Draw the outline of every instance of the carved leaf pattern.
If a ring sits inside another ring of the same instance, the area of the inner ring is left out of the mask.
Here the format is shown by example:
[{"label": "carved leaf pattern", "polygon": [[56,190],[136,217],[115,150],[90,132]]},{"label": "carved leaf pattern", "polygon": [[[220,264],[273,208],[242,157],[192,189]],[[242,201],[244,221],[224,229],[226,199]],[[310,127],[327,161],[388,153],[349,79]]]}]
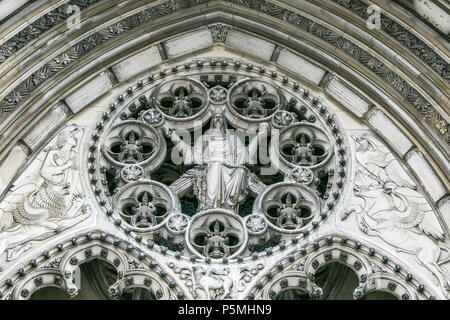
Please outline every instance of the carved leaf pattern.
[{"label": "carved leaf pattern", "polygon": [[[448,124],[444,119],[434,122],[424,113],[433,106],[420,93],[399,76],[367,52],[343,37],[303,16],[264,0],[230,0],[230,2],[252,9],[257,10],[295,25],[346,52],[371,71],[375,73],[399,92],[424,115],[425,119],[433,125],[444,138],[448,140],[443,128],[447,128]],[[0,104],[0,118],[10,112],[32,92],[45,81],[52,77],[65,66],[69,65],[72,61],[85,55],[106,41],[151,19],[157,18],[175,11],[208,2],[208,0],[172,0],[142,11],[90,36],[86,39],[70,48],[65,53],[71,58],[64,64],[55,64],[55,60],[42,67],[8,94]],[[382,14],[382,28],[427,63],[446,80],[450,80],[450,66],[438,55],[417,38],[395,22]],[[62,6],[49,13],[47,18],[52,23],[46,23],[41,19],[32,24],[10,40],[0,47],[0,63],[23,46],[23,45],[43,32],[42,25],[51,27],[67,18],[61,12],[65,13]],[[358,0],[332,0],[364,18],[367,14],[366,10],[367,5]],[[85,8],[98,0],[79,0],[69,2]]]}]

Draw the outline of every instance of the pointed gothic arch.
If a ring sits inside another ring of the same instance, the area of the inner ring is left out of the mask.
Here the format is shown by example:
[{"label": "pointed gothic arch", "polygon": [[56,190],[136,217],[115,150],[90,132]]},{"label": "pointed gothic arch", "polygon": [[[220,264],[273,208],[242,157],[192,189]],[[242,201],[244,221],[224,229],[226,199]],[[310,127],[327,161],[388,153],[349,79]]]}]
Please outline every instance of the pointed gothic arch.
[{"label": "pointed gothic arch", "polygon": [[[304,280],[307,294],[317,294],[310,264],[339,260],[342,253],[364,266],[356,271],[360,280],[355,299],[375,290],[386,290],[401,299],[448,298],[449,195],[448,52],[446,36],[420,20],[414,29],[399,8],[382,6],[381,30],[366,28],[367,1],[300,1],[298,7],[279,1],[169,1],[165,2],[127,1],[117,10],[118,1],[79,1],[68,1],[82,9],[79,27],[72,27],[65,3],[25,5],[20,14],[34,20],[28,30],[14,15],[3,21],[4,40],[0,58],[0,111],[0,214],[14,217],[10,224],[2,221],[0,291],[4,298],[22,299],[30,297],[40,277],[51,284],[60,276],[63,289],[76,293],[68,273],[90,254],[101,255],[100,245],[111,255],[120,255],[123,266],[127,265],[126,256],[143,264],[114,285],[119,292],[128,287],[146,287],[149,278],[156,298],[270,298]],[[244,204],[240,199],[218,208],[204,200],[196,188],[208,184],[190,181],[199,174],[192,167],[174,176],[169,186],[160,181],[174,173],[174,162],[165,161],[173,146],[173,135],[164,128],[191,131],[198,120],[205,131],[219,108],[230,129],[262,131],[261,123],[266,123],[271,140],[280,131],[280,145],[270,144],[268,155],[282,154],[274,166],[282,179],[272,181],[260,173],[261,159],[246,169],[252,174],[247,197],[255,197],[241,217],[235,210]],[[51,211],[37,200],[44,193],[71,200],[59,214],[68,219],[26,222],[40,227],[24,239],[14,228],[24,222],[17,218],[32,208],[35,215]],[[265,196],[287,208],[299,196],[305,204],[300,219],[264,206]],[[378,226],[379,213],[370,198],[380,196],[379,211],[409,213],[408,220],[400,218],[384,229]],[[236,239],[233,245],[218,244],[213,256],[206,242],[223,228]],[[70,262],[44,276],[41,263],[52,258]],[[74,159],[65,167],[47,155],[62,148]],[[303,262],[305,273],[290,276],[289,266]],[[316,140],[312,154],[295,153],[309,143],[311,138]],[[140,207],[160,214],[129,218]],[[39,185],[38,180],[54,181],[52,170],[59,170],[58,184]],[[204,215],[218,221],[208,232]],[[363,274],[376,283],[361,282]],[[163,199],[154,206],[149,205],[155,197]],[[198,192],[186,201],[185,194]],[[385,271],[375,272],[372,263]],[[368,161],[374,156],[379,163]]]}]

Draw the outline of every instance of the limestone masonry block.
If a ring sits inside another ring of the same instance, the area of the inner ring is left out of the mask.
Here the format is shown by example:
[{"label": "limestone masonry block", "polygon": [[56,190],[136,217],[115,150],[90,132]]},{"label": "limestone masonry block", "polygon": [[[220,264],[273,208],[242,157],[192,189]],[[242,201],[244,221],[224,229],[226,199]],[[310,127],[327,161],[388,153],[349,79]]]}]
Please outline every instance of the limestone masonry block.
[{"label": "limestone masonry block", "polygon": [[433,201],[437,201],[443,197],[446,193],[446,189],[441,183],[436,175],[426,160],[421,152],[417,150],[412,150],[407,156],[406,160],[421,182]]},{"label": "limestone masonry block", "polygon": [[405,135],[397,126],[394,122],[393,122],[379,109],[375,109],[367,114],[368,123],[373,127],[375,131],[379,134],[385,139],[389,141],[391,145],[398,154],[398,155],[403,156],[413,145],[411,141]]},{"label": "limestone masonry block", "polygon": [[27,155],[23,148],[19,145],[15,145],[9,154],[6,158],[0,165],[0,194],[5,190],[8,184],[15,175],[17,171],[27,157]]},{"label": "limestone masonry block", "polygon": [[84,84],[69,95],[65,100],[71,111],[75,114],[77,113],[90,103],[112,88],[112,83],[106,72],[102,72]]},{"label": "limestone masonry block", "polygon": [[275,47],[275,44],[262,39],[258,38],[252,36],[236,30],[229,30],[225,43],[227,45],[231,47],[241,51],[265,60],[270,60],[272,54]]},{"label": "limestone masonry block", "polygon": [[161,57],[156,46],[152,46],[128,58],[123,61],[118,63],[111,67],[119,82],[126,80],[141,72],[158,64],[162,61]]},{"label": "limestone masonry block", "polygon": [[358,117],[362,118],[370,108],[370,104],[367,100],[362,98],[358,93],[351,89],[347,86],[337,77],[333,77],[330,81],[325,89],[325,91],[338,101],[345,107]]},{"label": "limestone masonry block", "polygon": [[325,74],[325,70],[308,61],[297,55],[285,49],[282,49],[278,58],[277,63],[289,70],[308,80],[317,85],[318,85]]},{"label": "limestone masonry block", "polygon": [[194,32],[174,38],[163,43],[169,59],[183,55],[206,48],[212,47],[213,41],[210,30],[206,28]]}]

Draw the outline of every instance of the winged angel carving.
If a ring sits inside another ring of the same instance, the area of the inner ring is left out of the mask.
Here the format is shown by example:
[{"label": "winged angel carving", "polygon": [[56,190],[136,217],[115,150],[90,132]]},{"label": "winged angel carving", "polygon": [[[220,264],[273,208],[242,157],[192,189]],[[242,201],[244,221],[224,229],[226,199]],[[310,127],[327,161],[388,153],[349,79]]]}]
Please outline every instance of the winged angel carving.
[{"label": "winged angel carving", "polygon": [[[418,263],[430,271],[448,297],[449,296],[450,286],[450,278],[445,269],[440,266],[450,260],[449,255],[450,248],[444,245],[445,234],[426,199],[416,189],[416,185],[407,174],[387,148],[374,138],[368,135],[353,135],[356,147],[357,170],[355,180],[354,195],[363,202],[355,207],[358,223],[361,230],[369,235],[377,236],[397,249],[397,251],[414,255]],[[442,257],[443,251],[447,251],[446,257]]]},{"label": "winged angel carving", "polygon": [[6,249],[8,262],[13,260],[32,247],[31,240],[43,240],[56,233],[71,227],[89,217],[90,213],[88,206],[84,204],[84,195],[79,191],[77,161],[76,157],[78,141],[83,131],[77,128],[70,127],[57,136],[55,145],[46,148],[41,152],[22,177],[15,184],[0,204],[0,256]]}]

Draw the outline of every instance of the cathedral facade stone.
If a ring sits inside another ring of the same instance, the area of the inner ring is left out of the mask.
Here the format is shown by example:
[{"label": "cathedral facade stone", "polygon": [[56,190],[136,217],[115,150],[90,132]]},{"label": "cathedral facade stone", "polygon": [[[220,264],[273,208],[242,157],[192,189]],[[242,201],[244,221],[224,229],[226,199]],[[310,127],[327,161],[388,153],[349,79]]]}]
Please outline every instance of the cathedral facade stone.
[{"label": "cathedral facade stone", "polygon": [[[450,173],[449,84],[450,78],[448,24],[416,3],[357,0],[276,0],[179,0],[157,1],[115,0],[0,2],[6,12],[0,21],[0,299],[177,299],[198,300],[357,299],[448,300],[450,296]],[[435,12],[446,12],[445,5],[435,0]]]}]

